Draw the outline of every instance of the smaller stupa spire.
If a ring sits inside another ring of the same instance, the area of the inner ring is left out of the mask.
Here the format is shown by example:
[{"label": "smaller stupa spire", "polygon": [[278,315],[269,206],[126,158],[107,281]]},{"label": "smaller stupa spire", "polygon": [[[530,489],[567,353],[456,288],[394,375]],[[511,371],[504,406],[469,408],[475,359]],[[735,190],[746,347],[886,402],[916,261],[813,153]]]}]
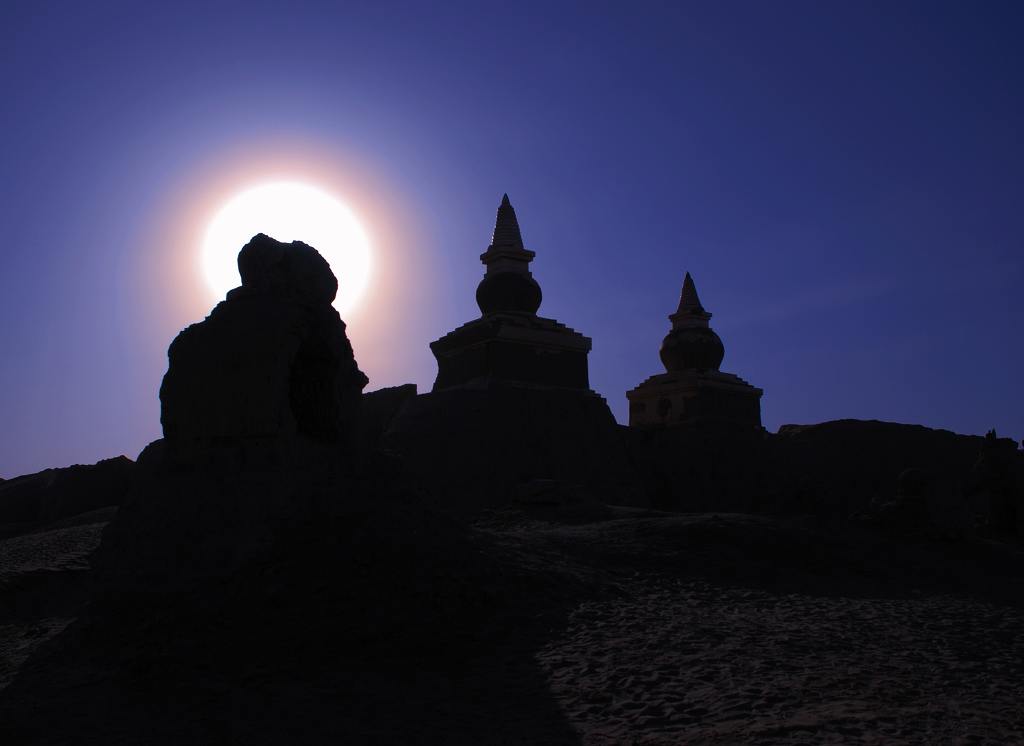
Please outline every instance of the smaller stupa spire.
[{"label": "smaller stupa spire", "polygon": [[496,221],[492,239],[492,246],[496,249],[517,249],[522,250],[524,246],[516,214],[506,193],[503,197],[497,212]]},{"label": "smaller stupa spire", "polygon": [[692,311],[704,312],[704,309],[701,303],[693,280],[689,272],[686,272],[680,298],[680,302],[678,307],[677,312]]}]

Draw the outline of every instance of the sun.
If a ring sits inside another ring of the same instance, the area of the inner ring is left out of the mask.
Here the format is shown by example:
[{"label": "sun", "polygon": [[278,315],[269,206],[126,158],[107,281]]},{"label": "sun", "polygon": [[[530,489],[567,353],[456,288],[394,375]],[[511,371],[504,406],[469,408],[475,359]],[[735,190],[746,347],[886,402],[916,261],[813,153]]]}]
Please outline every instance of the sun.
[{"label": "sun", "polygon": [[315,248],[327,261],[338,280],[339,287],[334,306],[342,315],[355,308],[368,282],[371,271],[371,249],[366,233],[353,213],[345,204],[321,189],[301,182],[281,181],[259,185],[240,192],[224,204],[209,223],[202,243],[201,260],[203,274],[216,299],[222,299],[228,291],[240,284],[237,262],[238,252],[256,233],[264,233],[280,241],[301,241]]}]

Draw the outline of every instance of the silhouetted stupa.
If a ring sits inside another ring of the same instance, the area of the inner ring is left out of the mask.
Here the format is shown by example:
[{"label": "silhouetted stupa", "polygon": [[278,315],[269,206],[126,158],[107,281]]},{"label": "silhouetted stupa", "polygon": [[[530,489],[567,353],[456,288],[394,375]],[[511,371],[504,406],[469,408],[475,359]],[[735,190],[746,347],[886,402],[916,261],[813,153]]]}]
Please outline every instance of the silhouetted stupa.
[{"label": "silhouetted stupa", "polygon": [[556,321],[536,315],[543,295],[528,267],[535,254],[524,247],[516,215],[506,195],[500,205],[491,244],[480,258],[487,270],[475,293],[482,314],[430,344],[439,368],[431,393],[406,397],[384,430],[383,440],[447,507],[472,509],[517,500],[556,500],[583,493],[622,503],[637,501],[621,432],[605,400],[589,388],[588,358],[592,340]]},{"label": "silhouetted stupa", "polygon": [[711,315],[701,304],[692,278],[688,272],[685,277],[678,310],[668,318],[672,321],[672,328],[662,342],[660,356],[667,372],[649,378],[628,393],[630,426],[685,425],[753,429],[761,428],[760,401],[762,391],[733,374],[721,372],[719,367],[724,356],[724,346],[720,338],[709,326]]},{"label": "silhouetted stupa", "polygon": [[480,259],[486,267],[486,272],[476,291],[476,299],[483,316],[460,327],[432,343],[430,347],[438,362],[438,374],[432,390],[437,391],[459,386],[480,386],[494,381],[589,390],[587,356],[591,348],[591,340],[556,321],[536,316],[542,297],[541,289],[528,268],[535,255],[524,247],[516,214],[506,193],[498,209],[492,242]]}]

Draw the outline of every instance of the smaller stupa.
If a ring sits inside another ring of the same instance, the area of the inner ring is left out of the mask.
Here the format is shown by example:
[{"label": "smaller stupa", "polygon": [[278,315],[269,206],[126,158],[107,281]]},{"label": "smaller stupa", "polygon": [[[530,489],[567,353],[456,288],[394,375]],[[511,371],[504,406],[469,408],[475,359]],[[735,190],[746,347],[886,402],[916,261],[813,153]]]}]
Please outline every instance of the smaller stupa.
[{"label": "smaller stupa", "polygon": [[702,305],[692,278],[688,272],[685,278],[677,311],[669,317],[673,327],[661,343],[660,356],[667,372],[649,378],[627,394],[629,402],[629,425],[635,427],[685,425],[711,429],[761,429],[760,401],[763,391],[733,374],[721,372],[719,368],[724,356],[724,346],[720,338],[709,326],[711,315]]}]

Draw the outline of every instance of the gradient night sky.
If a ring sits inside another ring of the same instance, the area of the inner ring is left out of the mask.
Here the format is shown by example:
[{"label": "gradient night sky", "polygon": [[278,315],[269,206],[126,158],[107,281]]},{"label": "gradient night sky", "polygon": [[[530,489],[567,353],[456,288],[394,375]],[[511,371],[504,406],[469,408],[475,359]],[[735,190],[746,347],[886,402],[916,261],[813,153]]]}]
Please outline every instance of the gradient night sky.
[{"label": "gradient night sky", "polygon": [[381,255],[362,308],[346,317],[356,353],[374,388],[411,381],[428,391],[436,370],[427,343],[478,314],[474,296],[498,201],[509,192],[546,297],[540,311],[594,338],[590,380],[624,422],[625,391],[661,369],[657,352],[688,269],[727,349],[723,367],[764,388],[763,413],[767,427],[851,417],[920,423],[965,432],[1024,436],[1024,302],[1024,4],[981,3],[464,3],[67,3],[5,2],[0,49],[3,120],[0,300],[0,477],[137,451],[160,434],[157,392],[171,338],[214,305],[196,264],[197,241],[212,210],[237,190],[272,177],[302,178],[329,190],[357,211]]}]

